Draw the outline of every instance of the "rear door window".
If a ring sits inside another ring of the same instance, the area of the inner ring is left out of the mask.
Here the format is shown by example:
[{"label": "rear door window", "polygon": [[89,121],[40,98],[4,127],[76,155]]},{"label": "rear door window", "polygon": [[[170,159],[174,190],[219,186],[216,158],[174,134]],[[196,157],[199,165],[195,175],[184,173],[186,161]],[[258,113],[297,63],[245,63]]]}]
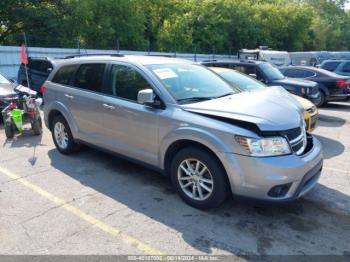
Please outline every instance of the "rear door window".
[{"label": "rear door window", "polygon": [[314,72],[308,70],[300,69],[289,69],[285,71],[284,75],[289,77],[296,78],[307,78],[312,77],[316,75]]},{"label": "rear door window", "polygon": [[56,73],[52,80],[52,82],[64,85],[71,85],[71,81],[78,66],[79,65],[68,65],[60,68]]},{"label": "rear door window", "polygon": [[100,92],[102,88],[102,84],[105,70],[106,64],[100,63],[93,63],[89,64],[81,64],[75,76],[74,86],[78,88],[84,89],[90,91],[96,92]]}]

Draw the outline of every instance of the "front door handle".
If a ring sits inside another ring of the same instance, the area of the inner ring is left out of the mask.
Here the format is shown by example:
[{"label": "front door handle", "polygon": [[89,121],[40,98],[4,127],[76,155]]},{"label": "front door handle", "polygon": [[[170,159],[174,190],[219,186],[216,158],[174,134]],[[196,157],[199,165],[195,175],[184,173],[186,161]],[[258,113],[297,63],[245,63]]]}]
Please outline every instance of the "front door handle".
[{"label": "front door handle", "polygon": [[74,97],[74,96],[67,94],[65,94],[65,97],[71,99],[75,98]]},{"label": "front door handle", "polygon": [[107,104],[103,103],[105,104],[102,104],[103,107],[107,109],[113,110],[116,108],[114,106]]}]

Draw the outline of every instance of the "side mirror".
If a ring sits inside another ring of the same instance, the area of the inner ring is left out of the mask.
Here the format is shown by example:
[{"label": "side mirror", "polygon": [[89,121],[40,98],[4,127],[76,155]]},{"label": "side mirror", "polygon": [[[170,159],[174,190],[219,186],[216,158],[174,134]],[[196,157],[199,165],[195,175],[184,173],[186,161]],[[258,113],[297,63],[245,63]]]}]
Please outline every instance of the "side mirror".
[{"label": "side mirror", "polygon": [[154,105],[155,101],[155,95],[152,89],[143,89],[145,90],[141,90],[138,92],[137,99],[138,103],[145,105],[149,105],[150,106]]},{"label": "side mirror", "polygon": [[47,73],[50,74],[52,72],[53,68],[49,67],[48,69],[47,67]]},{"label": "side mirror", "polygon": [[256,80],[257,76],[256,74],[255,74],[249,74],[249,76],[255,78]]}]

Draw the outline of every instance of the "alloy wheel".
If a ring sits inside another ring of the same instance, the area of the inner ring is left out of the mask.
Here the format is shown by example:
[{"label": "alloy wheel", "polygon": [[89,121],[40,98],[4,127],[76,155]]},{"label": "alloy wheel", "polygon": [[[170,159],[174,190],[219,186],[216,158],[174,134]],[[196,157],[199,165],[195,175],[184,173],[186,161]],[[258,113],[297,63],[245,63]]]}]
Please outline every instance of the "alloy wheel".
[{"label": "alloy wheel", "polygon": [[60,123],[62,122],[57,122],[54,127],[54,133],[55,139],[58,145],[61,149],[66,149],[68,145],[68,134],[65,128],[64,124]]},{"label": "alloy wheel", "polygon": [[212,194],[214,187],[214,182],[213,177],[210,171],[206,165],[202,162],[197,159],[184,159],[180,164],[177,171],[177,177],[181,188],[186,195],[193,199],[202,201],[208,198]]}]

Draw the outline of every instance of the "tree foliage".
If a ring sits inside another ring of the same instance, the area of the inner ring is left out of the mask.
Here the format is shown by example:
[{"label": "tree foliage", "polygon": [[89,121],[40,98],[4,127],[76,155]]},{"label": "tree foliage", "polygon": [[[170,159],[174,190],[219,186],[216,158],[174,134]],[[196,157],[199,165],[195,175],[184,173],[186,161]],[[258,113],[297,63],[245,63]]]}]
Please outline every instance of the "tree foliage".
[{"label": "tree foliage", "polygon": [[260,45],[267,45],[275,49],[291,51],[312,50],[346,50],[350,48],[350,14],[344,11],[345,0],[160,0],[6,0],[2,0],[2,6],[0,10],[0,44],[20,44],[22,40],[21,32],[26,32],[29,45],[36,46],[77,47],[116,49],[118,39],[121,49],[181,52],[205,52],[226,53],[235,52],[241,48],[254,48]]}]

